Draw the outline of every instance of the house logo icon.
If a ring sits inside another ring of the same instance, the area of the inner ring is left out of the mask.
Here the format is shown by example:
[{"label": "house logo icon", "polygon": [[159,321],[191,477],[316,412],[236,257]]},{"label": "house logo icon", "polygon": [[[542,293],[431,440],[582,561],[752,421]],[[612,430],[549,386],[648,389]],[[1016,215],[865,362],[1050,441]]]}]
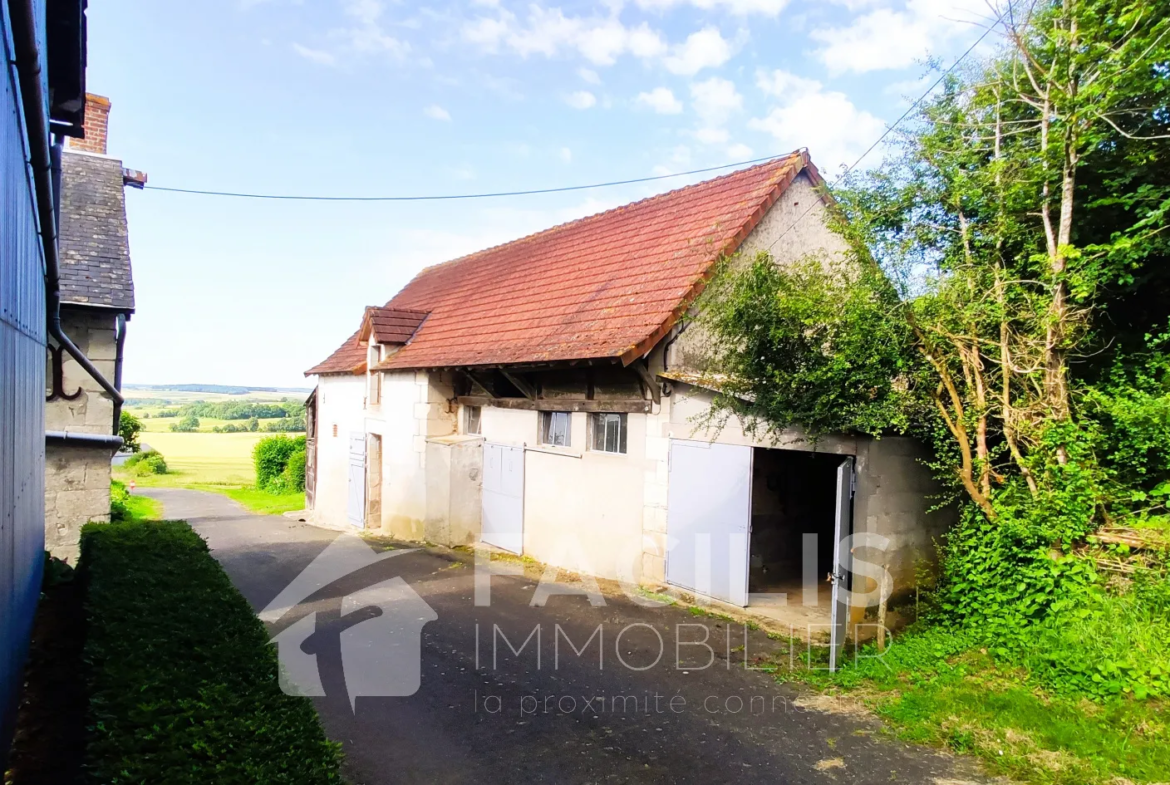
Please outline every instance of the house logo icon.
[{"label": "house logo icon", "polygon": [[[413,695],[419,688],[421,680],[421,632],[426,623],[437,619],[437,614],[400,576],[349,593],[341,599],[342,620],[356,613],[366,612],[373,614],[339,632],[342,670],[351,710],[355,709],[356,697],[399,697]],[[326,587],[357,571],[414,550],[395,550],[377,553],[358,536],[346,533],[339,536],[306,567],[260,614],[261,621],[278,622],[302,602]],[[316,697],[325,695],[316,654],[305,651],[304,645],[317,631],[318,612],[313,610],[287,626],[272,638],[278,649],[281,689],[288,694]]]}]

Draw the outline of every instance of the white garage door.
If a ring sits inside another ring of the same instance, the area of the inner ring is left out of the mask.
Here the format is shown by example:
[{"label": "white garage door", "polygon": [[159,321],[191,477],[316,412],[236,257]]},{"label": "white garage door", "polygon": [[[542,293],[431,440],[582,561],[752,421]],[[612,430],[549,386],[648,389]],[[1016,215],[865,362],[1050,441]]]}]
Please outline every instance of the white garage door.
[{"label": "white garage door", "polygon": [[523,546],[524,448],[485,442],[484,447],[482,501],[482,541],[513,553],[521,554]]},{"label": "white garage door", "polygon": [[666,556],[666,581],[673,585],[743,607],[748,603],[748,573],[752,463],[752,447],[672,440],[670,451],[668,501],[668,552]]}]

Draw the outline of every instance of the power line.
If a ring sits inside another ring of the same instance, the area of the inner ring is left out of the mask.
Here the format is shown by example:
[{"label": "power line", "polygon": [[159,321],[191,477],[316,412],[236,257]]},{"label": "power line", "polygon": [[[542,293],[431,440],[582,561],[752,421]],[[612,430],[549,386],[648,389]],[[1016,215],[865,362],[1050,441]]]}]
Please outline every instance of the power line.
[{"label": "power line", "polygon": [[256,199],[306,201],[359,202],[398,202],[462,200],[534,195],[568,192],[657,181],[666,179],[706,173],[771,161],[792,154],[786,153],[761,158],[682,172],[616,181],[541,189],[449,195],[387,196],[324,196],[268,194],[188,189],[146,185],[147,189],[168,192],[199,195]]},{"label": "power line", "polygon": [[[978,47],[1006,15],[1008,11],[1006,10],[989,25],[975,42],[955,60],[905,112],[864,152],[849,166],[834,179],[830,187],[838,184],[893,132],[906,118],[910,116],[943,81],[949,75]],[[769,251],[799,223],[812,209],[817,202],[813,201],[784,232],[779,235],[768,247]]]},{"label": "power line", "polygon": [[[790,155],[787,153],[675,173],[581,185],[537,189],[463,194],[392,196],[328,196],[239,192],[168,187],[146,184],[145,189],[173,193],[234,198],[291,201],[346,202],[409,202],[466,200],[550,194],[652,182],[707,173],[762,163]],[[971,52],[982,42],[1005,14],[1001,14],[967,50],[851,165],[846,168],[831,184],[837,184],[888,137]],[[812,208],[812,204],[769,246],[769,250],[804,218]]]}]

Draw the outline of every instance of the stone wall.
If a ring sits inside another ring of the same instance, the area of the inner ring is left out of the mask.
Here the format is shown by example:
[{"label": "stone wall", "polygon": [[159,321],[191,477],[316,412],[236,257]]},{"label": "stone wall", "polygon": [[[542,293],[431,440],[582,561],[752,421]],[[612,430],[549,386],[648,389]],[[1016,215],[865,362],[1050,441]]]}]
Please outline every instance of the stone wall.
[{"label": "stone wall", "polygon": [[75,564],[77,559],[81,527],[89,521],[109,522],[110,502],[110,450],[90,447],[66,446],[51,444],[46,447],[45,516],[45,548],[54,556]]},{"label": "stone wall", "polygon": [[[109,522],[111,467],[112,450],[102,447],[49,445],[46,450],[45,495],[45,530],[46,548],[52,555],[76,563],[81,526],[90,521]],[[64,381],[60,391],[67,395],[79,394],[73,401],[60,398],[47,402],[45,408],[45,430],[111,435],[115,432],[113,423],[114,403],[97,382],[66,353],[62,353]],[[108,379],[113,379],[116,350],[115,334],[116,314],[112,312],[67,309],[62,310],[62,325],[65,333]],[[52,362],[45,371],[51,384]]]},{"label": "stone wall", "polygon": [[[75,400],[56,399],[46,403],[46,430],[103,434],[114,434],[113,419],[114,403],[97,382],[67,353],[62,353],[64,380],[61,392],[67,395],[80,394]],[[116,326],[116,314],[112,312],[63,308],[62,313],[62,326],[65,333],[107,379],[113,380],[116,352],[115,330]],[[51,382],[51,364],[46,370],[47,384]]]}]

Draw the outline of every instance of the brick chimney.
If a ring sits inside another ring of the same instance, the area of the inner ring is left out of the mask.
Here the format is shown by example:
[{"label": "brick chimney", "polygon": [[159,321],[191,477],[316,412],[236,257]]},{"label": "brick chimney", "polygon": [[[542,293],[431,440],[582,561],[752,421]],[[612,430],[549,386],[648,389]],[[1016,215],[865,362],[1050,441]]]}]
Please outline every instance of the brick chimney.
[{"label": "brick chimney", "polygon": [[111,104],[108,98],[87,92],[83,124],[85,139],[68,138],[66,143],[68,149],[105,155],[107,151],[107,135],[108,117]]}]

